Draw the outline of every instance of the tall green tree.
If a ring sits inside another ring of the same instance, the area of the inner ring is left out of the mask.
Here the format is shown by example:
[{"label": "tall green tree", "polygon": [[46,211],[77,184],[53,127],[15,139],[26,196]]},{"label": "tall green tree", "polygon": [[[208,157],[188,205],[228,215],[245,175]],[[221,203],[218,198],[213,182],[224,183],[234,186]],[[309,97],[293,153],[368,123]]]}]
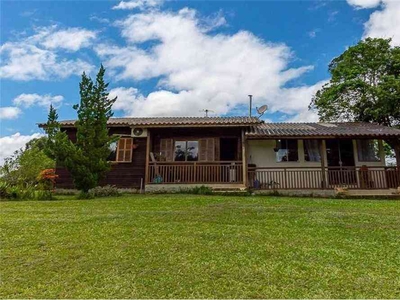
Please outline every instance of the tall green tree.
[{"label": "tall green tree", "polygon": [[48,147],[48,154],[56,159],[57,163],[63,165],[71,174],[76,188],[83,192],[87,193],[89,189],[96,187],[110,169],[110,163],[106,160],[110,152],[109,148],[111,143],[115,141],[115,137],[110,136],[107,127],[107,121],[113,116],[112,107],[117,98],[110,99],[107,91],[108,85],[104,80],[105,69],[102,65],[96,77],[95,82],[83,72],[80,84],[80,103],[73,107],[77,111],[76,132],[76,139],[75,144],[70,140],[65,132],[61,130],[56,110],[51,106],[48,117],[48,121],[45,128],[49,138]]},{"label": "tall green tree", "polygon": [[[387,126],[400,128],[400,47],[391,46],[391,39],[367,38],[356,45],[348,48],[344,53],[332,60],[329,66],[329,71],[332,77],[316,94],[309,107],[317,110],[321,121],[355,121],[372,122]],[[387,139],[386,142],[394,149],[398,166],[400,166],[400,139]]]}]

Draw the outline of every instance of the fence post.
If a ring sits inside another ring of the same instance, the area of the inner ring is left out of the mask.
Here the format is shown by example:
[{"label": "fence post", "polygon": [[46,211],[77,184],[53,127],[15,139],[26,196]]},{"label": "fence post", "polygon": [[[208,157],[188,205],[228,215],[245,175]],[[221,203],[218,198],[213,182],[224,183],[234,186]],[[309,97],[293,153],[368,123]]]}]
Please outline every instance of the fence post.
[{"label": "fence post", "polygon": [[322,175],[322,189],[323,189],[327,188],[326,180],[325,163],[325,159],[326,149],[325,140],[320,140],[319,146],[320,146],[321,167]]}]

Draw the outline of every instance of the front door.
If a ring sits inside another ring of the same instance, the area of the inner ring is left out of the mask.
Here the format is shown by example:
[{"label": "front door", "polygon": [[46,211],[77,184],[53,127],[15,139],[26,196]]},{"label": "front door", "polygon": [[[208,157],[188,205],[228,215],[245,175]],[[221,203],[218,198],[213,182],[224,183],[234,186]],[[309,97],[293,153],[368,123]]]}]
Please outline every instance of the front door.
[{"label": "front door", "polygon": [[356,183],[356,175],[354,167],[355,165],[353,143],[351,139],[338,140],[336,139],[334,140],[326,140],[327,159],[328,165],[328,173],[329,183],[332,185],[350,185]]},{"label": "front door", "polygon": [[238,139],[236,138],[221,138],[220,141],[220,161],[235,161],[238,159],[237,155],[238,151]]}]

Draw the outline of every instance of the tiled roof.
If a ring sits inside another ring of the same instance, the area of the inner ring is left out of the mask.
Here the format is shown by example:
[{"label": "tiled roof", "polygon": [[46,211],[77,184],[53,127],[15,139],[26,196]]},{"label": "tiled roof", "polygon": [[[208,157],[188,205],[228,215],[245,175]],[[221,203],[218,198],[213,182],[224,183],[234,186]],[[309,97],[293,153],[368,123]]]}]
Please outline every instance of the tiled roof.
[{"label": "tiled roof", "polygon": [[251,127],[246,134],[249,138],[266,137],[315,137],[319,136],[324,137],[352,137],[356,136],[363,137],[363,136],[400,137],[400,130],[371,123],[353,122],[346,122],[344,123],[263,123]]},{"label": "tiled roof", "polygon": [[[184,127],[197,126],[243,126],[247,126],[259,124],[261,122],[258,118],[254,117],[150,117],[145,117],[143,118],[110,118],[108,122],[108,126],[126,126],[149,127],[157,127],[180,126]],[[67,120],[63,121],[59,121],[61,125],[67,127],[74,126],[76,120]],[[45,124],[39,124],[42,128]]]}]

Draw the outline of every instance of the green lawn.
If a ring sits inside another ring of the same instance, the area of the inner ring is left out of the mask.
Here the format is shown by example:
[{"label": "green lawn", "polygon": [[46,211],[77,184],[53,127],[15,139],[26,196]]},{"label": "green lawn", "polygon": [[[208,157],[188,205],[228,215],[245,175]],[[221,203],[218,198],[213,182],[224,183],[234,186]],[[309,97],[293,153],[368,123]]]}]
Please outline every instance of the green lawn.
[{"label": "green lawn", "polygon": [[1,229],[0,298],[258,298],[400,298],[400,201],[301,199],[292,198],[171,195],[132,195],[113,199],[16,202],[0,202]]}]

